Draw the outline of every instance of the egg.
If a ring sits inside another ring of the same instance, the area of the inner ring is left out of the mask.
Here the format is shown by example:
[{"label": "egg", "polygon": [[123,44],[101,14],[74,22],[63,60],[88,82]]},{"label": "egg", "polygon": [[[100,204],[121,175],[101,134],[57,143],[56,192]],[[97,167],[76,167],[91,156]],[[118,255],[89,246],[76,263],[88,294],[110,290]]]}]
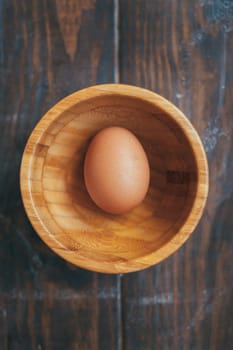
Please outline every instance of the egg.
[{"label": "egg", "polygon": [[108,213],[115,214],[123,214],[128,212],[140,204],[144,198],[148,190],[150,179],[150,172],[149,163],[145,152],[141,144],[134,134],[125,128],[113,126],[103,129],[93,138],[87,150],[84,163],[84,179],[86,188],[91,198],[95,203],[99,207]]}]

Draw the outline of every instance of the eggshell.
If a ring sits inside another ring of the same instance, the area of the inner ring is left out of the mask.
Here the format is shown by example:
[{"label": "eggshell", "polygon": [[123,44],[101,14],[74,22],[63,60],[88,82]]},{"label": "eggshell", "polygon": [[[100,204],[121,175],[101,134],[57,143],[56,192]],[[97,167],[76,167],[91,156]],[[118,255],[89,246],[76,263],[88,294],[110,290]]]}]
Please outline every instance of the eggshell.
[{"label": "eggshell", "polygon": [[141,203],[145,196],[148,190],[150,178],[150,172],[148,160],[142,145],[133,133],[126,129],[121,127],[109,127],[100,131],[92,140],[87,151],[84,164],[84,178],[87,191],[94,202],[105,211],[112,214],[121,214],[126,213]]}]

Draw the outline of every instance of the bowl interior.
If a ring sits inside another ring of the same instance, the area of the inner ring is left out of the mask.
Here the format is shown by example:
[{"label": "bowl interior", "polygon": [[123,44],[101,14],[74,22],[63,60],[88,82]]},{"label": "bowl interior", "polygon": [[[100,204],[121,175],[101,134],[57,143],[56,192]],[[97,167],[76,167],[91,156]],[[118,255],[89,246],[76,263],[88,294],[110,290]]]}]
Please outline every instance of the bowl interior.
[{"label": "bowl interior", "polygon": [[[131,261],[131,270],[137,269],[143,266],[138,263],[140,258],[157,251],[175,236],[186,220],[192,208],[197,188],[197,166],[193,150],[187,137],[171,116],[158,107],[144,99],[110,94],[105,96],[94,97],[75,103],[60,113],[58,117],[49,124],[34,147],[33,154],[30,165],[30,196],[40,221],[45,226],[47,234],[54,239],[61,249],[60,254],[64,255],[61,250],[66,250],[68,255],[77,252],[70,260],[78,265],[100,271],[111,272],[118,272],[120,265],[122,273],[130,268],[124,267],[124,263]],[[126,215],[111,215],[104,212],[93,203],[85,189],[83,177],[83,164],[85,153],[92,137],[103,128],[116,125],[127,128],[135,134],[143,145],[149,160],[151,172],[151,179],[148,193],[143,203]]]}]

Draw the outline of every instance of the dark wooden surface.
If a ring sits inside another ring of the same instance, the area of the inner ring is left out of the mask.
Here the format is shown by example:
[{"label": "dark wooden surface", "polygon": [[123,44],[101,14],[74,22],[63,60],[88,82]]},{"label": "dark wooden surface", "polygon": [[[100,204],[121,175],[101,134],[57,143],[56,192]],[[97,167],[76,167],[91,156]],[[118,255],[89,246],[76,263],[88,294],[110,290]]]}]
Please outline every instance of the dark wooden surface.
[{"label": "dark wooden surface", "polygon": [[[179,350],[231,350],[233,335],[233,241],[233,59],[233,2],[229,0],[111,0],[0,0],[0,112],[0,341],[0,349],[7,350],[95,349],[138,350],[164,349]],[[189,241],[173,256],[156,266],[144,271],[123,276],[100,275],[77,268],[60,259],[43,244],[31,228],[23,210],[19,190],[19,165],[25,142],[35,124],[46,110],[62,97],[78,89],[97,83],[118,81],[146,87],[160,93],[171,100],[185,112],[199,132],[207,152],[210,169],[210,193],[205,213],[197,229]]]},{"label": "dark wooden surface", "polygon": [[1,26],[1,88],[0,151],[0,315],[0,350],[37,350],[118,349],[120,340],[119,289],[119,277],[96,274],[76,268],[62,260],[46,247],[33,231],[27,219],[22,206],[19,190],[19,166],[25,143],[34,125],[48,108],[61,98],[74,91],[97,82],[112,82],[114,78],[114,43],[112,39],[114,34],[114,8],[111,0],[90,1],[16,0],[0,0],[2,17]]},{"label": "dark wooden surface", "polygon": [[168,98],[183,110],[197,129],[203,141],[208,156],[210,173],[210,191],[206,211],[196,231],[185,245],[174,255],[154,268],[128,276],[122,280],[123,342],[125,349],[195,349],[228,350],[233,349],[233,267],[232,263],[233,249],[233,114],[233,1],[203,1],[182,0],[166,1],[121,0],[120,58],[121,66],[120,76],[122,82],[140,85],[156,91]]}]

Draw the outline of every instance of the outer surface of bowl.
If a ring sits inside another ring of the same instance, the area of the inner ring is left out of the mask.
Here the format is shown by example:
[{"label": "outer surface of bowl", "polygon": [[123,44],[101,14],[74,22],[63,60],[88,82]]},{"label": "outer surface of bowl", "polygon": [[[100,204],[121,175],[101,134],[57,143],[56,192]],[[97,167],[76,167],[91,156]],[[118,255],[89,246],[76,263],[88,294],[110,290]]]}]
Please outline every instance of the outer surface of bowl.
[{"label": "outer surface of bowl", "polygon": [[[75,265],[95,271],[110,273],[122,273],[143,269],[161,261],[178,249],[188,238],[198,223],[205,205],[208,191],[208,168],[205,153],[201,142],[194,128],[180,110],[159,95],[141,88],[118,84],[109,84],[91,87],[72,94],[59,102],[47,112],[34,129],[27,143],[22,160],[20,177],[22,197],[27,214],[35,230],[47,245],[62,257]],[[117,216],[106,214],[94,205],[86,192],[83,180],[83,159],[90,140],[101,128],[114,125],[123,126],[134,132],[143,145],[149,158],[151,170],[151,182],[148,194],[143,203],[127,215]]]}]

